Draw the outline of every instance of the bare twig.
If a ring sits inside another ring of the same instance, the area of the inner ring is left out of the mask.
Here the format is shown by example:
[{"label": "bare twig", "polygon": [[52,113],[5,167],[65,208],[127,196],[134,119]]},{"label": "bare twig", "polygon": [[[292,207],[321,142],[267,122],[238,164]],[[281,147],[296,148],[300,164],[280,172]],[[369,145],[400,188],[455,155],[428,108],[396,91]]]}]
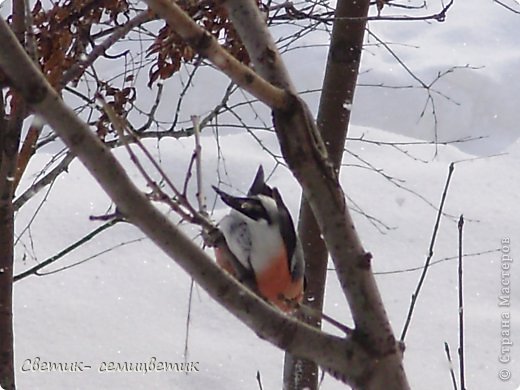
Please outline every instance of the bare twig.
[{"label": "bare twig", "polygon": [[[192,126],[178,130],[171,128],[167,130],[151,131],[143,131],[147,129],[142,126],[135,131],[139,134],[139,139],[147,139],[151,138],[160,140],[160,139],[169,137],[178,139],[192,136],[194,131]],[[227,109],[227,103],[230,97],[237,89],[236,85],[232,81],[228,86],[221,100],[206,116],[201,119],[200,126],[201,131],[206,127],[210,126],[210,122],[214,120],[224,109]],[[110,147],[117,146],[122,143],[119,139],[105,143]],[[124,137],[130,138],[127,142],[132,142],[133,137],[129,136]],[[150,119],[150,113],[145,115]]]},{"label": "bare twig", "polygon": [[51,182],[49,187],[33,213],[32,214],[29,220],[29,221],[26,225],[19,233],[17,239],[16,237],[15,246],[16,246],[26,232],[28,231],[30,232],[31,227],[33,223],[37,217],[43,206],[47,200],[53,186],[54,182]]},{"label": "bare twig", "polygon": [[[188,183],[191,176],[192,168],[194,161],[196,162],[197,194],[197,197],[199,209],[199,213],[207,217],[207,210],[202,188],[201,154],[200,137],[200,117],[193,115],[191,118],[193,124],[195,143],[194,151],[187,171],[183,192],[183,194],[186,195]],[[189,334],[191,322],[191,313],[193,297],[194,281],[192,277],[190,285],[190,290],[188,300],[188,311],[186,321],[184,357],[185,361],[188,361],[189,343]]]},{"label": "bare twig", "polygon": [[163,84],[158,82],[157,87],[157,93],[153,104],[151,108],[149,113],[147,115],[148,118],[146,122],[139,128],[135,130],[138,134],[144,131],[149,129],[149,128],[152,124],[154,120],[155,114],[161,101],[162,94],[163,88]]},{"label": "bare twig", "polygon": [[106,213],[102,215],[93,215],[89,216],[89,220],[92,221],[104,221],[102,222],[109,221],[119,218],[124,218],[124,217],[116,207],[115,211],[110,213]]},{"label": "bare twig", "polygon": [[[197,212],[189,202],[184,194],[179,191],[147,149],[142,143],[137,135],[127,125],[126,121],[117,115],[110,105],[108,105],[100,95],[98,97],[112,124],[118,133],[119,138],[121,139],[132,161],[153,192],[153,198],[165,203],[185,220],[201,226],[208,231],[214,230],[214,226],[205,215]],[[143,166],[136,155],[131,148],[127,137],[125,137],[125,130],[129,134],[133,141],[140,149],[169,187],[175,193],[175,200],[168,196],[152,178]]]},{"label": "bare twig", "polygon": [[[280,5],[279,8],[283,7],[285,9],[285,13],[279,13],[271,17],[270,20],[284,21],[291,20],[311,20],[323,23],[331,23],[335,20],[340,19],[344,20],[361,21],[421,21],[434,20],[440,22],[444,22],[450,8],[452,7],[454,0],[450,0],[439,12],[420,16],[402,15],[388,16],[384,16],[379,13],[375,16],[357,17],[343,17],[339,18],[334,15],[333,11],[328,11],[319,13],[313,11],[312,6],[301,9],[297,9],[292,2],[288,1]],[[425,3],[419,6],[415,6],[404,5],[387,2],[386,4],[397,8],[414,9],[421,9],[425,8]]]},{"label": "bare twig", "polygon": [[214,120],[217,115],[221,112],[221,110],[226,108],[230,97],[237,89],[235,82],[231,82],[226,89],[224,94],[219,104],[205,117],[201,120],[200,125],[201,130],[209,124],[210,122]]},{"label": "bare twig", "polygon": [[13,190],[16,191],[19,183],[35,150],[35,146],[37,142],[39,136],[43,127],[43,122],[35,120],[31,125],[28,131],[18,155],[17,164],[13,186]]},{"label": "bare twig", "polygon": [[35,63],[38,63],[38,50],[36,42],[36,39],[34,31],[34,25],[33,16],[30,7],[30,1],[23,1],[25,8],[25,19],[26,41],[26,48],[29,55]]},{"label": "bare twig", "polygon": [[409,309],[403,329],[400,337],[400,341],[404,341],[410,324],[412,319],[414,309],[428,270],[434,253],[433,252],[440,223],[446,198],[454,169],[454,163],[452,162],[449,167],[448,173],[436,219],[434,226],[429,248],[428,255],[416,288],[412,295]]},{"label": "bare twig", "polygon": [[[351,155],[359,161],[364,164],[364,166],[370,169],[377,174],[378,174],[387,180],[392,184],[398,188],[411,194],[419,199],[435,210],[438,210],[436,206],[422,194],[404,185],[404,180],[396,178],[390,175],[385,173],[383,169],[380,169],[376,167],[369,162],[353,152],[347,149],[344,151]],[[449,214],[443,212],[443,215],[454,219],[457,218],[453,215]]]},{"label": "bare twig", "polygon": [[[418,5],[404,4],[395,3],[394,1],[390,0],[383,0],[385,4],[385,6],[392,8],[398,8],[410,10],[426,9],[427,5],[426,1]],[[371,2],[371,5],[377,4],[377,2],[382,0],[378,0]]]},{"label": "bare twig", "polygon": [[464,351],[464,322],[463,279],[463,232],[464,218],[461,214],[458,224],[458,239],[459,249],[458,276],[458,291],[459,313],[459,345],[458,349],[459,359],[459,364],[460,384],[461,390],[466,390],[465,381]]},{"label": "bare twig", "polygon": [[13,279],[15,282],[23,279],[31,275],[39,275],[38,271],[52,264],[82,245],[89,241],[102,232],[118,223],[124,220],[120,218],[116,218],[109,221],[95,229],[80,239],[61,251],[57,254],[43,261],[37,265],[17,275],[15,275]]},{"label": "bare twig", "polygon": [[395,141],[384,141],[365,138],[363,134],[362,136],[358,137],[347,137],[348,142],[356,141],[370,144],[374,144],[380,146],[391,146],[393,147],[398,146],[421,145],[432,145],[436,144],[441,145],[448,145],[460,143],[464,143],[484,139],[489,136],[464,137],[446,141],[407,141],[403,142]]},{"label": "bare twig", "polygon": [[276,164],[277,165],[286,165],[283,159],[283,157],[273,152],[270,148],[266,146],[262,140],[251,128],[248,124],[244,122],[240,115],[233,110],[229,109],[229,113],[235,117],[238,121],[243,129],[245,129],[248,133],[257,143],[262,149],[265,152],[272,157]]},{"label": "bare twig", "polygon": [[431,112],[434,123],[434,139],[437,153],[438,125],[438,120],[436,108],[436,102],[433,96],[437,95],[457,105],[460,105],[448,96],[440,91],[434,88],[434,85],[445,76],[459,69],[477,69],[469,65],[452,67],[442,72],[439,72],[433,80],[427,83],[417,76],[410,68],[388,44],[371,31],[367,29],[367,33],[377,41],[379,45],[385,48],[388,52],[398,63],[410,77],[418,83],[420,87],[426,91],[427,95],[424,105],[419,116],[422,119],[426,113],[428,107],[431,106]]},{"label": "bare twig", "polygon": [[216,39],[205,30],[199,26],[175,3],[165,0],[146,0],[146,3],[157,13],[166,20],[169,25],[191,46],[201,54],[206,57],[218,68],[232,79],[237,84],[266,104],[271,107],[282,108],[287,106],[287,98],[284,91],[272,85],[259,76],[249,68],[241,63],[219,45]]},{"label": "bare twig", "polygon": [[186,362],[188,361],[189,347],[189,336],[191,320],[191,314],[193,295],[194,285],[194,281],[192,277],[190,284],[189,294],[188,301],[188,309],[186,317],[185,335],[184,354],[184,361]]},{"label": "bare twig", "polygon": [[516,14],[520,14],[520,10],[514,8],[510,6],[499,0],[494,0],[494,2],[498,4],[508,10]]},{"label": "bare twig", "polygon": [[386,231],[393,230],[397,227],[390,226],[380,219],[372,215],[363,210],[361,206],[350,196],[346,195],[346,197],[349,201],[352,212],[357,213],[361,215],[368,220],[371,225],[382,234],[386,234]]},{"label": "bare twig", "polygon": [[142,241],[146,239],[146,237],[142,237],[122,242],[112,246],[108,248],[97,252],[87,257],[68,265],[63,266],[59,268],[44,272],[39,272],[35,275],[40,276],[45,276],[54,274],[68,270],[78,266],[87,262],[102,255],[106,254],[119,248]]},{"label": "bare twig", "polygon": [[188,165],[187,172],[185,176],[184,183],[182,191],[183,197],[187,197],[188,186],[192,175],[193,165],[195,164],[196,154],[194,150],[191,157]]},{"label": "bare twig", "polygon": [[96,59],[105,54],[108,49],[134,28],[155,18],[147,11],[142,11],[129,21],[115,29],[113,33],[100,44],[96,46],[88,55],[86,58],[78,62],[64,73],[61,82],[62,87],[80,76],[87,68],[93,64]]},{"label": "bare twig", "polygon": [[[373,273],[376,275],[387,275],[404,273],[417,271],[423,269],[425,265],[421,265],[421,266],[402,269],[390,271],[382,271]],[[468,257],[479,256],[486,254],[500,252],[500,248],[479,252],[465,254],[464,257]],[[444,262],[458,259],[458,254],[457,256],[447,257],[430,262],[430,267]]]},{"label": "bare twig", "polygon": [[259,390],[263,390],[263,388],[261,378],[260,371],[257,371],[256,378],[258,384]]},{"label": "bare twig", "polygon": [[182,104],[187,93],[192,84],[193,79],[197,72],[202,62],[201,58],[197,58],[195,65],[188,77],[188,80],[183,84],[185,84],[178,97],[175,111],[174,118],[170,127],[170,131],[173,131],[177,125],[179,118]]},{"label": "bare twig", "polygon": [[453,367],[453,362],[452,362],[450,350],[449,345],[447,342],[444,342],[446,356],[449,363],[449,366],[451,378],[454,390],[458,390],[457,384]]},{"label": "bare twig", "polygon": [[194,154],[195,154],[196,177],[197,187],[197,191],[196,195],[198,200],[199,212],[204,215],[207,215],[207,208],[202,184],[202,148],[200,142],[200,118],[195,115],[191,117],[193,123],[195,144]]},{"label": "bare twig", "polygon": [[[302,304],[298,304],[297,307],[301,312],[303,314],[307,316],[321,319],[333,326],[347,335],[353,334],[353,329],[343,324],[337,320],[328,315],[313,308],[307,305]],[[292,302],[288,302],[289,304]]]}]

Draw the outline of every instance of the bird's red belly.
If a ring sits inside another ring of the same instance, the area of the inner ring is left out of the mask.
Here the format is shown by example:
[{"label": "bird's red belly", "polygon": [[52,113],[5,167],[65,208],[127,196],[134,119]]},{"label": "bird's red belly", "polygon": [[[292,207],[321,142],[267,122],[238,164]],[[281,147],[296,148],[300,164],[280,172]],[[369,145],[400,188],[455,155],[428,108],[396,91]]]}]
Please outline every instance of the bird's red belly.
[{"label": "bird's red belly", "polygon": [[303,277],[299,280],[293,281],[291,276],[286,258],[285,251],[283,251],[271,263],[266,269],[256,275],[257,285],[261,295],[284,311],[288,311],[292,309],[291,305],[291,301],[301,302],[303,294]]}]

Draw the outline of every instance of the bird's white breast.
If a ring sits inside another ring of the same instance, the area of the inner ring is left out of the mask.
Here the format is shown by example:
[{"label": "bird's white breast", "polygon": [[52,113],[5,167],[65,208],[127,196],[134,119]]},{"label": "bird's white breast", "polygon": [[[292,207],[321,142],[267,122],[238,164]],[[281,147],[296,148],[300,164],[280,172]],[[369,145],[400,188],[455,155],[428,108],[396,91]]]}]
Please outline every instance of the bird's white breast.
[{"label": "bird's white breast", "polygon": [[223,218],[220,224],[221,230],[231,251],[243,265],[249,269],[252,267],[254,272],[257,273],[264,271],[272,260],[279,255],[284,244],[278,226],[275,222],[270,225],[263,219],[256,221],[246,216],[235,210],[231,210],[230,214]]}]

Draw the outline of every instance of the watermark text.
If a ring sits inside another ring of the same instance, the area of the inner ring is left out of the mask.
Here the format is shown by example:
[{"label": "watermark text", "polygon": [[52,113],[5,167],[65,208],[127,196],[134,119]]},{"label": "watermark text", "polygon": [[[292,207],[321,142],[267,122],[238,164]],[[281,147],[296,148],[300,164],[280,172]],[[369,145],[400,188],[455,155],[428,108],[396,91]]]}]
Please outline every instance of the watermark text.
[{"label": "watermark text", "polygon": [[504,238],[501,240],[500,267],[500,287],[498,297],[498,307],[501,309],[500,314],[500,345],[498,357],[498,361],[502,364],[502,368],[499,369],[498,376],[501,381],[510,381],[512,374],[509,365],[512,359],[513,336],[511,330],[511,313],[510,309],[511,305],[511,273],[513,266],[513,259],[511,255],[511,243],[509,238]]},{"label": "watermark text", "polygon": [[47,360],[37,357],[25,359],[20,368],[21,372],[26,373],[78,373],[86,371],[95,370],[100,373],[141,373],[143,374],[157,372],[188,373],[200,371],[198,361],[180,362],[173,362],[163,361],[153,357],[145,361],[140,362],[120,361],[101,361],[96,364],[89,364],[82,361],[55,361]]}]

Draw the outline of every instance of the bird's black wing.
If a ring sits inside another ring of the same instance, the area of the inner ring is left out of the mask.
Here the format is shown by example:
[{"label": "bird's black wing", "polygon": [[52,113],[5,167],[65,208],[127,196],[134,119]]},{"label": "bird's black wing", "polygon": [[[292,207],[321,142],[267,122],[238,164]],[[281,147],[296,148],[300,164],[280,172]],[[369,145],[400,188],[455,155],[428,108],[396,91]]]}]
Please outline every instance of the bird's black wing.
[{"label": "bird's black wing", "polygon": [[264,171],[261,164],[258,169],[254,180],[248,192],[248,196],[259,195],[265,195],[271,197],[273,192],[272,188],[268,186],[265,182],[265,178]]},{"label": "bird's black wing", "polygon": [[[287,255],[290,262],[293,258],[294,253],[296,249],[297,242],[297,238],[295,229],[294,224],[292,218],[277,189],[277,188],[272,189],[274,201],[275,200],[280,218],[279,224],[280,226],[280,232],[287,249]],[[289,263],[289,270],[290,272],[293,266]]]}]

